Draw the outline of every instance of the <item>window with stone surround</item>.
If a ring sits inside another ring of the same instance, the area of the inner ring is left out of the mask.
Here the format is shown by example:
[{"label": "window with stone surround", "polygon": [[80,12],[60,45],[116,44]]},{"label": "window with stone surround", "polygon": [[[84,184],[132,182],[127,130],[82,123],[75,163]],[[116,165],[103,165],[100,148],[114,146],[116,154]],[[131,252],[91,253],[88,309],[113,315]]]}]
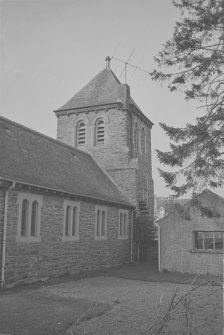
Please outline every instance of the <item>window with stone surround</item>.
[{"label": "window with stone surround", "polygon": [[195,231],[193,232],[193,236],[194,250],[197,251],[208,251],[219,252],[223,252],[224,231]]},{"label": "window with stone surround", "polygon": [[106,208],[98,206],[96,206],[95,221],[95,239],[98,240],[105,240],[107,236],[107,213]]},{"label": "window with stone surround", "polygon": [[83,145],[85,145],[86,135],[86,128],[85,123],[84,121],[80,121],[77,123],[76,136],[76,146]]},{"label": "window with stone surround", "polygon": [[79,240],[79,218],[80,204],[76,202],[72,201],[66,201],[68,200],[64,201],[64,219],[63,232],[63,236],[62,240],[64,241]]},{"label": "window with stone surround", "polygon": [[105,140],[105,123],[103,118],[98,118],[95,123],[95,145],[102,144],[104,144]]},{"label": "window with stone surround", "polygon": [[119,213],[119,223],[118,238],[121,239],[127,239],[128,237],[128,226],[127,219],[128,215],[127,211],[120,210]]},{"label": "window with stone surround", "polygon": [[18,220],[17,231],[16,242],[36,242],[41,240],[40,233],[40,224],[41,214],[42,196],[29,193],[18,193]]}]

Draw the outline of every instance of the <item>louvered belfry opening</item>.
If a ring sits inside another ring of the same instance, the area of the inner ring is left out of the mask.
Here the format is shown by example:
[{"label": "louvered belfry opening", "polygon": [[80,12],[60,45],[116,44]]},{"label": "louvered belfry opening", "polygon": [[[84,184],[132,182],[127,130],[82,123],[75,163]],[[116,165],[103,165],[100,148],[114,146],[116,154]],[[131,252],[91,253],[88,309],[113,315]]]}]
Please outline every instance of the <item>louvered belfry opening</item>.
[{"label": "louvered belfry opening", "polygon": [[105,135],[105,127],[104,120],[101,118],[96,121],[96,144],[102,144],[104,143]]},{"label": "louvered belfry opening", "polygon": [[85,144],[85,124],[84,122],[80,122],[78,125],[77,130],[77,144],[80,145]]}]

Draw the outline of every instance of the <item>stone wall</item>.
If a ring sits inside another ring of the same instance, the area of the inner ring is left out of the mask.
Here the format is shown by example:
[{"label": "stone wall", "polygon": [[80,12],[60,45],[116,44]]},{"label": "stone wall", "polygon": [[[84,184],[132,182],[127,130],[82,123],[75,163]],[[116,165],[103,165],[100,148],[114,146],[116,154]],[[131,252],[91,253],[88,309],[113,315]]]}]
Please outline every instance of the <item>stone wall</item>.
[{"label": "stone wall", "polygon": [[[132,109],[132,119],[133,127],[132,131],[134,131],[134,124],[137,123],[138,125],[138,150],[132,149],[132,157],[133,157],[132,161],[136,160],[137,168],[137,178],[136,191],[137,195],[136,199],[137,205],[139,201],[145,201],[149,208],[149,213],[152,218],[154,218],[154,185],[152,177],[152,169],[151,146],[151,127],[140,117]],[[145,154],[141,150],[141,129],[145,129]]]},{"label": "stone wall", "polygon": [[102,267],[117,265],[130,262],[130,230],[131,214],[128,215],[128,239],[118,239],[119,208],[107,206],[107,239],[98,241],[94,239],[95,225],[95,203],[80,201],[80,210],[79,241],[62,241],[64,213],[63,204],[64,199],[60,197],[47,195],[42,195],[41,221],[40,228],[41,242],[16,242],[18,218],[18,191],[10,191],[9,200],[7,230],[6,259],[5,279],[7,284],[12,284],[24,282],[31,282],[51,277],[60,276],[71,273],[96,269]]},{"label": "stone wall", "polygon": [[137,194],[136,186],[137,180],[137,170],[134,168],[119,168],[117,169],[108,169],[107,171],[116,183],[120,187],[123,192],[133,204],[136,204]]},{"label": "stone wall", "polygon": [[205,274],[207,273],[217,275],[222,275],[223,271],[223,253],[219,253],[212,251],[199,252],[194,250],[193,239],[193,231],[224,231],[224,215],[220,218],[209,218],[202,216],[199,210],[191,207],[190,220],[185,219],[177,212],[175,212],[162,219],[159,223],[161,228],[160,235],[161,247],[160,245],[161,255],[161,270],[177,271],[184,273],[190,273]]},{"label": "stone wall", "polygon": [[[98,163],[109,173],[120,188],[129,199],[138,207],[138,203],[143,200],[147,202],[152,219],[154,216],[154,189],[152,177],[151,158],[151,126],[145,121],[144,117],[140,117],[135,111],[134,108],[129,106],[127,110],[116,107],[100,106],[102,107],[85,108],[74,111],[69,111],[69,115],[62,115],[58,116],[58,124],[57,139],[75,147],[76,125],[82,119],[86,125],[86,141],[85,145],[79,145],[78,148],[91,153]],[[95,145],[94,140],[94,126],[95,122],[101,116],[105,122],[105,140],[104,144]],[[138,123],[138,150],[135,150],[133,145],[134,127],[134,123]],[[145,153],[141,152],[140,139],[141,141],[141,130],[143,127],[145,131]]]}]

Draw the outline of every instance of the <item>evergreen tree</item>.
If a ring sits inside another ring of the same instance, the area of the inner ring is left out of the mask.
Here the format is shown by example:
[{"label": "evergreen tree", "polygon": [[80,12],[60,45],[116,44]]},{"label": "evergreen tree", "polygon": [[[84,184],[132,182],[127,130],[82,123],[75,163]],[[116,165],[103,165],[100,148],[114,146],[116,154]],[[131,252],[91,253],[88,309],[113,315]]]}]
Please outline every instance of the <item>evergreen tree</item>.
[{"label": "evergreen tree", "polygon": [[[160,125],[170,138],[170,151],[164,152],[157,150],[157,155],[160,162],[175,169],[171,172],[160,170],[160,175],[164,178],[166,185],[172,189],[177,197],[191,190],[196,192],[208,187],[215,188],[224,184],[224,60],[224,0],[175,0],[174,5],[181,10],[181,19],[176,23],[173,35],[169,41],[165,44],[163,49],[155,59],[158,66],[167,69],[167,74],[159,70],[155,70],[150,74],[154,80],[164,81],[168,79],[170,91],[181,90],[185,95],[186,100],[197,99],[200,103],[200,107],[204,108],[202,116],[196,118],[195,124],[188,124],[183,128],[177,128],[161,123]],[[184,176],[184,182],[180,185],[178,176]]]}]

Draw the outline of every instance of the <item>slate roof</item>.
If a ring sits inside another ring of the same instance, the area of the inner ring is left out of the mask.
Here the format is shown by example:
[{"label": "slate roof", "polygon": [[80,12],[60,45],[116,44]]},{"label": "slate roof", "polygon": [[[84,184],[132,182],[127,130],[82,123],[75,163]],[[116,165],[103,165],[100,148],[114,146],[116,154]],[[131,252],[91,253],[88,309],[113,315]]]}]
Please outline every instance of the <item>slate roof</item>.
[{"label": "slate roof", "polygon": [[[224,198],[208,189],[206,189],[196,196],[200,204],[204,207],[211,208],[216,211],[219,212],[224,218]],[[224,220],[223,223],[224,225]]]},{"label": "slate roof", "polygon": [[48,137],[7,119],[0,117],[0,178],[4,179],[41,187],[72,194],[84,196],[127,206],[133,206],[126,198],[116,185],[98,165],[90,155],[75,148]]},{"label": "slate roof", "polygon": [[[73,109],[89,107],[116,103],[120,102],[124,102],[124,91],[123,89],[125,84],[122,84],[110,68],[107,66],[100,72],[85,86],[77,93],[67,102],[62,106],[54,111],[57,112],[67,110],[73,110]],[[142,112],[132,97],[130,95],[128,103],[132,105],[149,121],[153,124]]]},{"label": "slate roof", "polygon": [[72,109],[107,104],[118,102],[119,90],[121,83],[108,66],[99,73],[85,86],[77,93],[65,104],[58,109],[59,110]]},{"label": "slate roof", "polygon": [[189,202],[189,199],[179,199],[173,198],[173,199],[169,197],[158,197],[157,200],[157,210],[158,210],[162,207],[164,208],[166,212],[168,211],[169,207],[171,207],[173,205],[178,204],[182,206]]},{"label": "slate roof", "polygon": [[[221,215],[221,217],[224,217],[224,198],[208,189],[205,189],[195,197],[200,205],[201,206],[211,209]],[[182,204],[179,201],[179,204],[183,206],[182,207],[185,213],[190,210],[190,207],[195,205],[193,204],[192,203],[192,199],[186,200],[188,199],[182,199],[180,200],[184,200]],[[167,217],[175,212],[178,212],[178,209],[174,209],[174,210],[163,217],[159,219],[159,224],[165,222]]]}]

